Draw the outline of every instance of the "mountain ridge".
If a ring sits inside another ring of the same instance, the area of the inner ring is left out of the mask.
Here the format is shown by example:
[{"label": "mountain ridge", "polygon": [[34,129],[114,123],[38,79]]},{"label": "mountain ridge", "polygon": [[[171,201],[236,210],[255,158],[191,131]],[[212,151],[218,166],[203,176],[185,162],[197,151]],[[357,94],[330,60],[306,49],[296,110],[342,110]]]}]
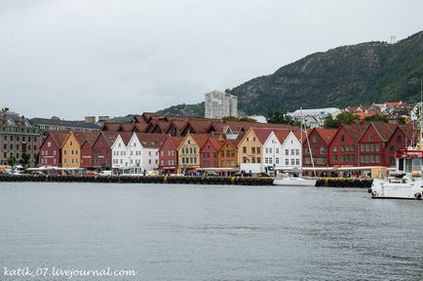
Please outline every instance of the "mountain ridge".
[{"label": "mountain ridge", "polygon": [[[376,41],[335,47],[324,52],[316,52],[279,68],[274,73],[256,77],[230,89],[230,93],[238,96],[238,106],[240,111],[248,115],[266,115],[271,111],[291,111],[300,107],[307,108],[326,107],[331,106],[340,107],[393,100],[401,100],[405,102],[413,102],[419,100],[420,94],[420,80],[423,76],[423,30],[393,44]],[[197,116],[201,116],[200,104],[182,106],[178,105],[182,112],[189,112]],[[166,115],[169,110],[165,109],[159,112]],[[172,115],[178,114],[173,105]],[[192,109],[187,111],[186,107]]]}]

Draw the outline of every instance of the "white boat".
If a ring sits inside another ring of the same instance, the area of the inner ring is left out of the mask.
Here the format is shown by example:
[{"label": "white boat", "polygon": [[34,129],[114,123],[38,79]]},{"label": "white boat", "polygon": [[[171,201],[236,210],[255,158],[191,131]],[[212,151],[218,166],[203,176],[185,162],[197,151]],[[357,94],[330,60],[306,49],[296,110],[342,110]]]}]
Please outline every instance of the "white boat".
[{"label": "white boat", "polygon": [[283,186],[296,186],[294,187],[303,186],[315,186],[317,181],[315,179],[298,176],[295,176],[291,174],[284,173],[280,173],[274,180],[273,183],[274,185]]},{"label": "white boat", "polygon": [[374,179],[372,186],[369,190],[373,199],[409,199],[418,200],[422,199],[423,185],[423,181],[421,177],[416,177],[416,174],[410,173],[405,173],[397,172],[392,174],[386,179]]},{"label": "white boat", "polygon": [[412,146],[405,149],[401,149],[396,152],[396,173],[391,173],[387,179],[374,179],[371,187],[368,191],[373,199],[415,199],[419,200],[422,199],[423,185],[423,180],[422,176],[423,172],[423,137],[422,132],[423,116],[420,112],[422,112],[423,98],[423,81],[421,81],[421,100],[418,121],[419,144]]}]

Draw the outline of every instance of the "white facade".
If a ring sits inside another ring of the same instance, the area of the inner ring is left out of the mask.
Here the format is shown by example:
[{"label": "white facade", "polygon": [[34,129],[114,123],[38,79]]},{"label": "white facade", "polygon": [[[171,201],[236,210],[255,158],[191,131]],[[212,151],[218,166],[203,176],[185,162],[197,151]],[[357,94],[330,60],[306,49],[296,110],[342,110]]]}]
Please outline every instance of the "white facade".
[{"label": "white facade", "polygon": [[291,113],[288,113],[289,116],[298,121],[304,120],[304,125],[309,128],[320,127],[324,125],[325,118],[330,115],[334,118],[339,114],[341,113],[341,110],[337,108],[319,108],[315,109],[299,109]]},{"label": "white facade", "polygon": [[122,168],[128,167],[129,164],[127,152],[127,148],[121,136],[119,134],[116,139],[111,148],[112,150],[112,168],[115,169],[124,169]]},{"label": "white facade", "polygon": [[223,92],[217,90],[205,94],[205,118],[215,118],[220,119],[227,116],[231,116],[238,117],[238,106],[237,97],[233,95]]},{"label": "white facade", "polygon": [[143,168],[147,169],[146,170],[146,171],[150,171],[157,170],[159,165],[159,149],[157,148],[144,148],[143,151],[144,155],[143,160]]},{"label": "white facade", "polygon": [[128,143],[127,149],[128,157],[128,162],[130,171],[128,172],[131,174],[141,174],[143,173],[142,160],[143,160],[142,149],[143,148],[136,134],[134,133]]},{"label": "white facade", "polygon": [[268,138],[263,146],[263,167],[267,167],[268,169],[285,170],[283,169],[290,170],[301,169],[302,163],[302,148],[301,141],[297,138],[293,132],[289,132],[289,133],[283,141],[282,144],[273,131]]},{"label": "white facade", "polygon": [[144,147],[142,144],[142,140],[140,140],[138,136],[135,132],[131,137],[127,145],[126,146],[121,136],[119,135],[112,146],[112,168],[116,169],[120,169],[124,170],[124,173],[133,174],[143,174],[145,170],[146,172],[155,170],[159,169],[158,168],[159,155],[158,157],[159,150],[158,148]]}]

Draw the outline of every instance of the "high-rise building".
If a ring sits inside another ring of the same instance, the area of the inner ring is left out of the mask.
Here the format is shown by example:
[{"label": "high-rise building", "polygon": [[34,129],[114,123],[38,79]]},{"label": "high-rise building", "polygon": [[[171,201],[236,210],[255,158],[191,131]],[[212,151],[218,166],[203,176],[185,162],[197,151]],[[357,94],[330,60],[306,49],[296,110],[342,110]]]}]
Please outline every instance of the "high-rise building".
[{"label": "high-rise building", "polygon": [[216,90],[205,94],[205,118],[215,118],[219,119],[224,117],[231,116],[238,117],[238,110],[237,97],[228,93],[222,92]]}]

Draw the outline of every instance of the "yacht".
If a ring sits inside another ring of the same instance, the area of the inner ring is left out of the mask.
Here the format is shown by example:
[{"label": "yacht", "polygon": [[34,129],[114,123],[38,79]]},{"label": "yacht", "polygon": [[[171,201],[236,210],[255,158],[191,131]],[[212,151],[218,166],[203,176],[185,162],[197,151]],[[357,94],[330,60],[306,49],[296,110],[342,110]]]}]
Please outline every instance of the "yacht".
[{"label": "yacht", "polygon": [[316,179],[297,176],[295,174],[281,173],[276,176],[273,182],[274,185],[283,186],[315,186],[317,181],[316,180]]},{"label": "yacht", "polygon": [[423,181],[420,174],[414,173],[395,172],[389,175],[388,179],[374,179],[372,186],[369,190],[373,199],[411,199],[418,200],[422,199],[423,185]]}]

